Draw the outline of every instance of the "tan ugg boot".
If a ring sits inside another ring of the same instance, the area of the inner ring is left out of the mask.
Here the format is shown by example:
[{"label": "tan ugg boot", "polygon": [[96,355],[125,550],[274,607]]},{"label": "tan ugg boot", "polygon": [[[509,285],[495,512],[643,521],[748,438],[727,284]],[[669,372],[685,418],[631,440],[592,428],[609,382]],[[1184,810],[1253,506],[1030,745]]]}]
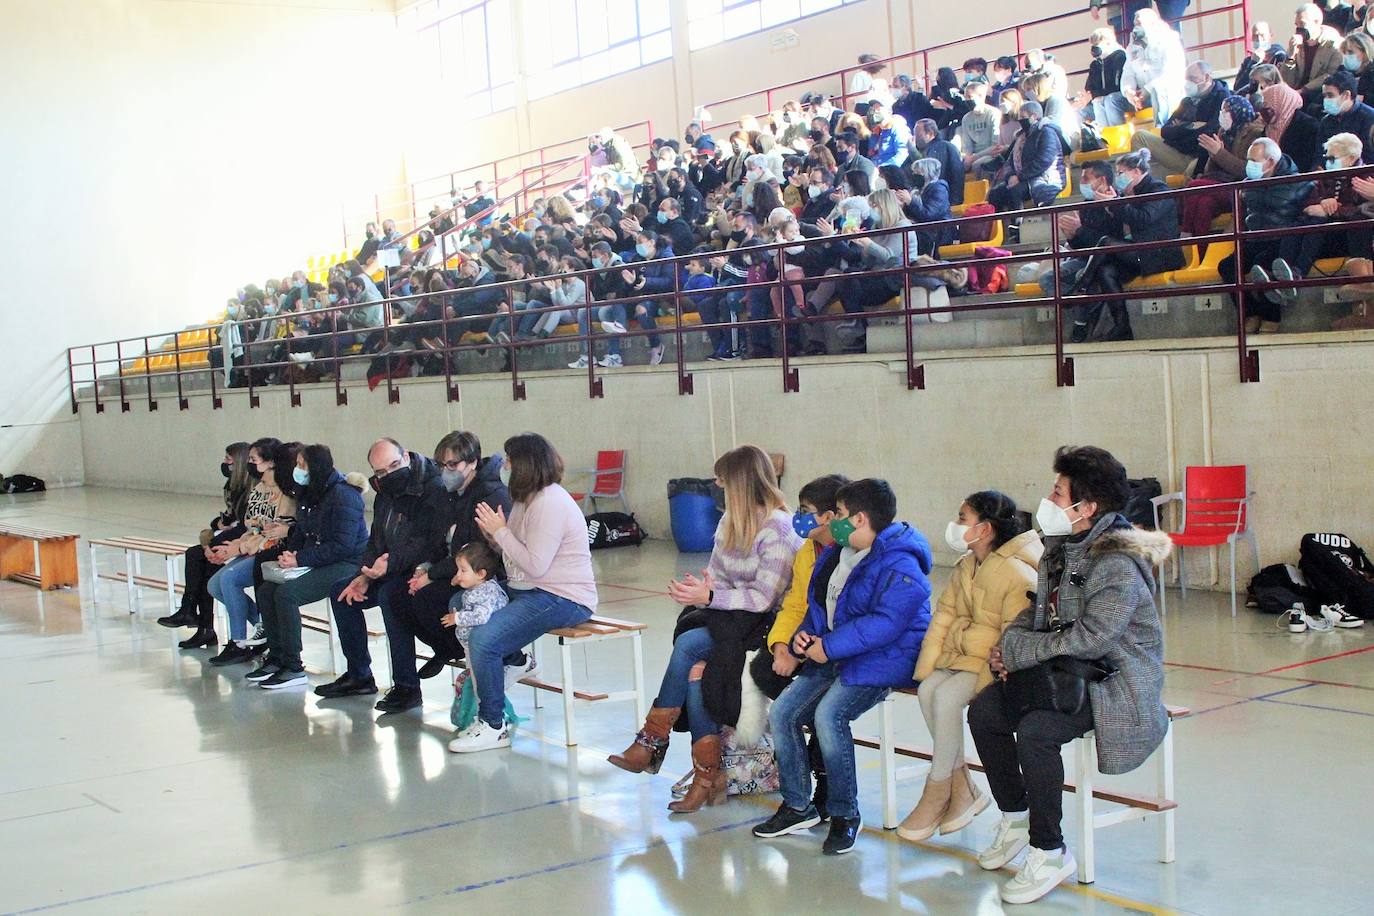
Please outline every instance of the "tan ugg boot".
[{"label": "tan ugg boot", "polygon": [[949,834],[962,829],[970,824],[974,818],[990,804],[991,800],[987,794],[981,792],[974,783],[967,765],[962,765],[954,770],[951,779],[952,786],[950,800],[946,815],[940,826],[940,834]]},{"label": "tan ugg boot", "polygon": [[928,778],[918,803],[897,828],[896,832],[902,838],[913,842],[927,839],[933,835],[946,815],[951,797],[951,779],[935,780]]},{"label": "tan ugg boot", "polygon": [[669,804],[669,809],[676,813],[692,813],[704,806],[723,804],[727,799],[727,778],[721,766],[722,754],[720,735],[710,735],[692,743],[692,753],[694,772],[693,781],[684,797]]},{"label": "tan ugg boot", "polygon": [[649,712],[643,727],[623,754],[609,756],[608,761],[619,768],[634,773],[658,773],[667,750],[671,731],[682,708],[652,707]]}]

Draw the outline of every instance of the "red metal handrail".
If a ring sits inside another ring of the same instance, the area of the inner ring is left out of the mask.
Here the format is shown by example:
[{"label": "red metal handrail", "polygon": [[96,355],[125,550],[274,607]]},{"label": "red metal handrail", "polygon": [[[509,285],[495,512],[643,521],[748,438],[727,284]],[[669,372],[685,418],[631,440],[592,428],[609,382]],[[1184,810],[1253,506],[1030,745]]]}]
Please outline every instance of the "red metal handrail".
[{"label": "red metal handrail", "polygon": [[[1374,227],[1374,219],[1259,230],[1244,229],[1242,191],[1264,186],[1317,180],[1333,175],[1324,171],[1229,185],[1234,222],[1231,230],[1204,236],[1061,251],[1057,216],[1064,213],[1121,205],[1121,199],[1082,201],[1000,214],[995,218],[1048,217],[1051,223],[1051,251],[1023,252],[981,260],[986,265],[1050,260],[1054,293],[1045,296],[974,302],[952,301],[946,306],[912,308],[910,296],[912,278],[948,265],[911,266],[907,234],[966,222],[959,218],[845,235],[844,239],[875,238],[901,232],[904,266],[848,272],[843,277],[900,277],[903,308],[870,313],[869,317],[900,319],[906,325],[906,387],[924,388],[923,369],[915,360],[913,319],[934,314],[1009,310],[1046,306],[1054,308],[1056,383],[1073,385],[1073,358],[1067,355],[1063,333],[1064,309],[1098,302],[1223,293],[1235,294],[1238,308],[1236,342],[1241,382],[1253,382],[1259,379],[1258,353],[1247,344],[1245,293],[1293,287],[1320,287],[1346,282],[1346,278],[1335,276],[1252,284],[1243,271],[1245,242],[1293,235],[1344,231],[1352,227]],[[317,310],[329,320],[332,356],[316,361],[333,370],[337,403],[347,403],[340,367],[352,361],[384,359],[387,365],[412,353],[442,358],[449,400],[460,397],[452,368],[455,353],[498,347],[510,355],[513,397],[523,400],[526,392],[518,361],[522,350],[548,345],[546,340],[514,340],[514,331],[521,316],[571,310],[554,305],[507,312],[512,341],[501,344],[451,339],[450,333],[468,323],[490,324],[500,313],[394,324],[391,306],[436,295],[457,302],[472,291],[460,289],[383,299],[384,325],[370,329],[339,328],[342,313],[360,308],[359,303]],[[1061,260],[1101,252],[1121,253],[1229,241],[1235,245],[1236,279],[1233,283],[1206,282],[1124,290],[1120,293],[1063,294]],[[130,410],[128,379],[142,378],[150,409],[156,409],[149,335],[71,348],[68,353],[71,404],[79,410],[78,384],[93,384],[97,412],[102,411],[100,367],[115,363],[121,411]],[[593,301],[588,283],[583,309],[671,300],[676,316],[672,327],[632,328],[624,336],[593,332],[590,314],[587,334],[560,335],[556,343],[581,342],[589,349],[598,341],[657,334],[675,339],[679,393],[693,393],[693,374],[687,371],[683,333],[701,333],[705,326],[683,324],[684,305],[702,292],[684,292],[677,284],[671,293],[643,293],[618,300]],[[789,349],[787,329],[797,325],[850,320],[850,315],[793,316],[784,314],[759,320],[721,322],[714,326],[724,329],[780,328],[784,391],[799,390],[799,378]],[[412,332],[433,329],[444,341],[437,349],[341,354],[340,339],[378,333],[383,346],[401,345]],[[778,279],[727,287],[735,291],[782,289],[814,281],[786,277],[787,246],[831,245],[834,237],[753,245],[753,251],[772,252],[779,260]],[[244,340],[245,362],[235,367],[245,373],[250,406],[258,406],[256,372],[291,366],[290,361],[254,361],[252,354],[278,342]],[[221,404],[214,368],[185,369],[180,365],[183,354],[209,351],[213,345],[182,348],[174,335],[179,406],[187,408],[181,376],[210,372],[213,407]],[[1191,195],[1215,193],[1216,186],[1180,188],[1136,197],[1140,200],[1184,199]],[[142,343],[145,354],[141,373],[126,369],[126,343]],[[589,397],[600,397],[604,390],[594,361],[588,361]],[[514,290],[529,280],[490,284],[481,291],[504,291],[509,306]],[[612,270],[634,269],[633,263],[609,268],[593,268],[573,274],[586,280]],[[1374,175],[1373,164],[1336,173],[1347,177]],[[293,318],[294,314],[240,322],[242,328]],[[287,379],[292,405],[301,403],[294,372]],[[395,404],[401,397],[388,371],[388,400]],[[678,266],[698,256],[685,254],[660,261]],[[98,349],[114,346],[114,358],[99,356]]]}]

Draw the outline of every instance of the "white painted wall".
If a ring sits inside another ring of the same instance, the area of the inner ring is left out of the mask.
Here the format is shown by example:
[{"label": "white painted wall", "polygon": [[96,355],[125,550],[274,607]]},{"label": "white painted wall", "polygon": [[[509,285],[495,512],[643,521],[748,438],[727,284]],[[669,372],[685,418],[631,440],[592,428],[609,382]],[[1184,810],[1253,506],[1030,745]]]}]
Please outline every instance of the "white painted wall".
[{"label": "white painted wall", "polygon": [[[668,536],[666,481],[677,476],[709,477],[715,456],[738,444],[753,443],[788,456],[784,488],[791,499],[807,480],[828,472],[889,478],[898,493],[902,515],[926,532],[942,561],[952,560],[940,537],[964,496],[982,488],[1002,489],[1031,511],[1052,482],[1051,453],[1061,443],[1096,444],[1112,450],[1135,477],[1158,476],[1166,490],[1180,485],[1187,464],[1247,464],[1259,498],[1253,514],[1264,563],[1296,558],[1297,539],[1308,530],[1341,530],[1366,545],[1374,542],[1369,480],[1374,476],[1374,444],[1356,431],[1374,426],[1374,404],[1350,393],[1374,390],[1374,336],[1362,342],[1307,344],[1261,342],[1262,382],[1240,385],[1234,348],[1165,353],[1138,350],[1078,356],[1076,387],[1056,388],[1049,354],[927,359],[927,391],[906,391],[900,362],[852,361],[802,367],[800,393],[783,395],[777,365],[699,370],[695,396],[679,396],[671,367],[620,370],[605,376],[605,399],[588,400],[585,375],[555,374],[528,376],[528,400],[514,402],[506,379],[461,379],[461,402],[446,404],[441,381],[405,382],[400,405],[387,405],[385,388],[352,387],[348,407],[335,407],[332,385],[303,390],[301,408],[290,408],[285,390],[263,389],[260,409],[249,409],[244,391],[231,392],[218,412],[200,395],[181,413],[166,398],[156,414],[135,400],[130,414],[81,408],[81,433],[89,483],[213,495],[221,484],[217,466],[225,443],[265,435],[329,443],[342,469],[362,469],[369,442],[386,434],[426,453],[452,428],[476,431],[490,452],[517,431],[536,430],[552,439],[570,466],[590,466],[599,447],[629,450],[628,492],[631,505],[653,536]],[[1194,551],[1190,581],[1214,581],[1210,556]],[[1254,573],[1252,560],[1241,557],[1242,576]]]}]

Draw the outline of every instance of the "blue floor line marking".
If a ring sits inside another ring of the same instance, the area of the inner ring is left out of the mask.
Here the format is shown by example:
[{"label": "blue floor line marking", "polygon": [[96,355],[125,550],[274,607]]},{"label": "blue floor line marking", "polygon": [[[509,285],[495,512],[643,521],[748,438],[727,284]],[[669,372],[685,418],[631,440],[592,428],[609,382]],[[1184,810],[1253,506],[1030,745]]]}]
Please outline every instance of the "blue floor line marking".
[{"label": "blue floor line marking", "polygon": [[432,894],[418,896],[406,900],[402,905],[407,906],[490,887],[555,873],[586,865],[626,856],[639,854],[659,847],[675,847],[688,841],[758,823],[761,817],[757,814],[746,820],[718,826],[699,832],[693,835],[670,840],[661,838],[651,843],[613,850],[597,855],[569,861],[525,872],[508,875],[458,887]]},{"label": "blue floor line marking", "polygon": [[116,890],[8,912],[5,916],[49,911],[69,906],[106,900],[146,891],[298,860],[313,856],[380,842],[384,842],[530,811],[578,801],[581,796],[570,796],[507,810],[417,827],[345,843],[336,844],[298,853],[236,865]]},{"label": "blue floor line marking", "polygon": [[1304,684],[1252,697],[1239,698],[1232,702],[1222,704],[1193,712],[1188,718],[1194,718],[1212,712],[1231,708],[1250,703],[1269,700],[1274,697],[1312,688],[1320,685],[1314,684]]},{"label": "blue floor line marking", "polygon": [[1266,700],[1266,702],[1278,705],[1341,713],[1374,718],[1374,712],[1361,711],[1323,705],[1299,703],[1282,700]]}]

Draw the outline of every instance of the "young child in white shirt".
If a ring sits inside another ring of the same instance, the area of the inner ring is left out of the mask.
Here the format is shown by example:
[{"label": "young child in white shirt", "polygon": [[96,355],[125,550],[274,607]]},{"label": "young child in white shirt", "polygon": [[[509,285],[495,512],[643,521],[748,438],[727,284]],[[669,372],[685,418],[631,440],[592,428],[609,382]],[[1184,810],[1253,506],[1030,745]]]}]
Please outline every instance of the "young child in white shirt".
[{"label": "young child in white shirt", "polygon": [[500,558],[493,548],[483,540],[466,543],[455,555],[457,571],[450,584],[464,589],[452,599],[450,612],[442,618],[443,626],[457,627],[456,636],[466,655],[470,652],[469,641],[473,628],[488,622],[493,615],[509,603],[509,598],[498,580],[504,578],[504,571]]}]

